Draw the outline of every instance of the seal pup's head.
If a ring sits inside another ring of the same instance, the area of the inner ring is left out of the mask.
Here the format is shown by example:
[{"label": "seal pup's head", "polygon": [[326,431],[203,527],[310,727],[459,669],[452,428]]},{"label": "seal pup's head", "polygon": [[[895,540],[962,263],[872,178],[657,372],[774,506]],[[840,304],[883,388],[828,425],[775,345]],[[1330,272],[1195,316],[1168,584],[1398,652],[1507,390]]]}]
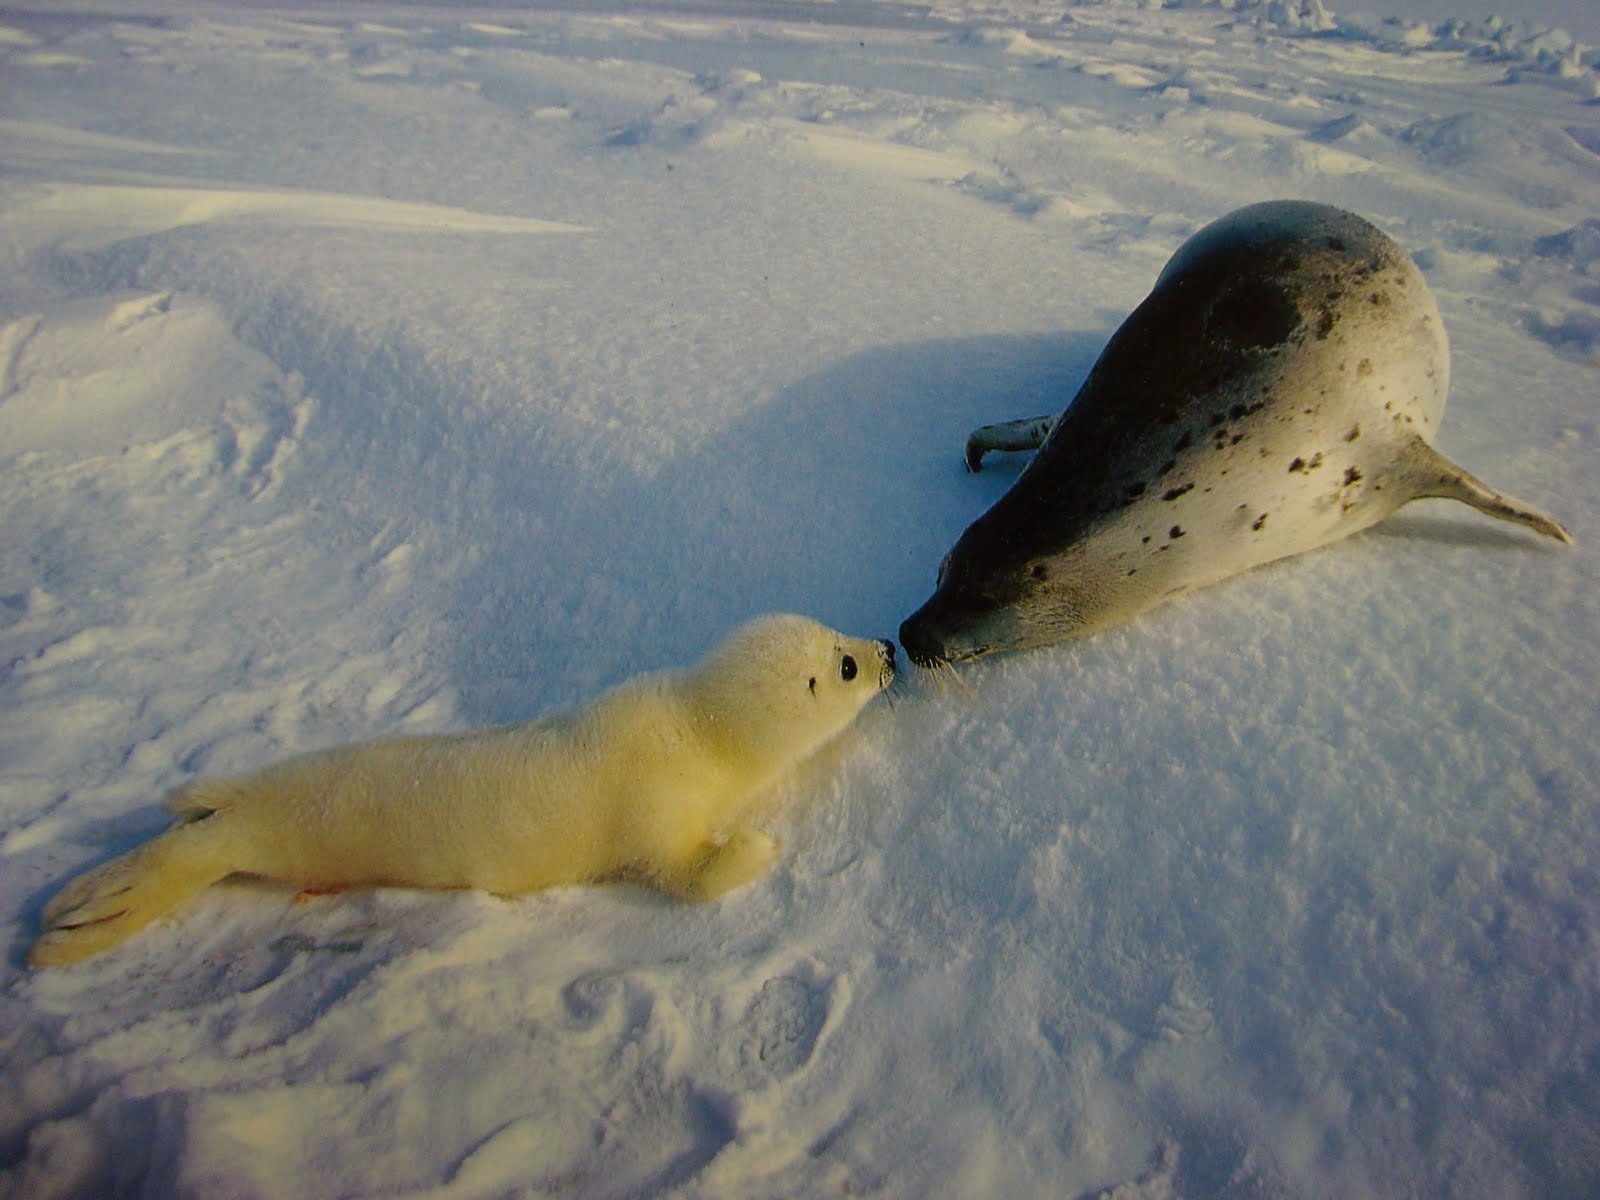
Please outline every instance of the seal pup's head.
[{"label": "seal pup's head", "polygon": [[709,737],[739,746],[746,756],[760,757],[776,771],[800,762],[849,725],[870,700],[889,687],[895,677],[895,647],[891,641],[850,637],[802,615],[772,614],[753,619],[733,631],[686,674],[686,689],[695,701]]}]

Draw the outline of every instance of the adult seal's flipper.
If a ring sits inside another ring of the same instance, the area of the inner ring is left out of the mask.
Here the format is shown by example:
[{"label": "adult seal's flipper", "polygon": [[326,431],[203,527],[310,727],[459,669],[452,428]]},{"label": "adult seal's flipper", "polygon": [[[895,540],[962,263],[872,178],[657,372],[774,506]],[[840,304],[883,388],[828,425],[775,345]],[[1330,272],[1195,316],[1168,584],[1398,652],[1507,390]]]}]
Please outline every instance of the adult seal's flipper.
[{"label": "adult seal's flipper", "polygon": [[1416,438],[1406,452],[1405,475],[1415,488],[1411,499],[1436,498],[1453,499],[1469,505],[1488,516],[1527,527],[1542,535],[1569,545],[1575,543],[1572,535],[1559,521],[1525,502],[1495,491],[1469,472],[1444,456],[1420,438]]}]

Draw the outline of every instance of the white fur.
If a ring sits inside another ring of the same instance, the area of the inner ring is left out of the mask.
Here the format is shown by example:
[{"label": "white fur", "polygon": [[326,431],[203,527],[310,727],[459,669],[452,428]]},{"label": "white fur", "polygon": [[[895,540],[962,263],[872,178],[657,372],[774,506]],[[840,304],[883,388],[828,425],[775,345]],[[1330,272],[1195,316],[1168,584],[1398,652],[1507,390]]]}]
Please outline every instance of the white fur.
[{"label": "white fur", "polygon": [[228,874],[245,873],[322,889],[368,885],[483,889],[503,896],[563,884],[636,876],[679,898],[710,899],[765,874],[776,855],[776,843],[764,833],[735,824],[747,801],[842,730],[893,677],[893,650],[887,643],[849,638],[800,616],[761,617],[736,631],[694,668],[632,679],[578,710],[528,724],[460,735],[400,737],[336,748],[293,759],[244,776],[181,787],[166,802],[183,820],[151,842],[77,879],[51,902],[29,959],[36,966],[68,963],[105,951]]}]

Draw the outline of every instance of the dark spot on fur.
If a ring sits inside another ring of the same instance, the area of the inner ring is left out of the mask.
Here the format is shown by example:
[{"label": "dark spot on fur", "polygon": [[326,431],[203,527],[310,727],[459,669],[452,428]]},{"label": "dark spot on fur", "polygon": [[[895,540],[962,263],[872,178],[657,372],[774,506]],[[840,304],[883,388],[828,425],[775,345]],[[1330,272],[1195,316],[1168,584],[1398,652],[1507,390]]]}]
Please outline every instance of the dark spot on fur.
[{"label": "dark spot on fur", "polygon": [[1268,515],[1267,513],[1261,513],[1253,523],[1251,527],[1253,531],[1260,532],[1264,527],[1266,523]]},{"label": "dark spot on fur", "polygon": [[1148,544],[1151,539],[1150,535],[1146,535],[1141,538],[1141,544]]},{"label": "dark spot on fur", "polygon": [[1230,440],[1230,445],[1237,445],[1248,435],[1241,433],[1239,434],[1235,434]]},{"label": "dark spot on fur", "polygon": [[1358,364],[1356,372],[1358,377],[1365,377],[1369,376],[1373,373],[1374,369],[1373,365],[1370,359],[1364,357]]},{"label": "dark spot on fur", "polygon": [[1228,418],[1226,412],[1220,412],[1212,415],[1209,424],[1213,429],[1224,424]]},{"label": "dark spot on fur", "polygon": [[1337,318],[1331,310],[1325,309],[1321,314],[1315,329],[1315,335],[1318,340],[1324,340],[1330,335],[1337,323]]},{"label": "dark spot on fur", "polygon": [[1185,531],[1179,525],[1174,525],[1169,531],[1169,537],[1175,540],[1185,535]]},{"label": "dark spot on fur", "polygon": [[1213,305],[1208,315],[1207,332],[1212,338],[1246,350],[1263,350],[1282,345],[1300,324],[1299,310],[1285,289],[1263,279],[1246,279],[1226,291]]},{"label": "dark spot on fur", "polygon": [[1350,443],[1359,439],[1360,435],[1360,429],[1359,424],[1355,424],[1351,429],[1344,437],[1345,442]]},{"label": "dark spot on fur", "polygon": [[1143,495],[1147,486],[1144,482],[1136,482],[1126,486],[1125,491],[1126,497],[1130,500],[1137,499]]},{"label": "dark spot on fur", "polygon": [[1174,447],[1174,451],[1180,453],[1189,448],[1192,444],[1192,436],[1190,432],[1186,431],[1180,438]]},{"label": "dark spot on fur", "polygon": [[1362,477],[1361,471],[1355,466],[1348,467],[1344,474],[1344,486],[1348,487],[1359,481]]},{"label": "dark spot on fur", "polygon": [[1337,254],[1343,254],[1347,252],[1347,245],[1343,239],[1336,236],[1329,236],[1326,240],[1327,248]]},{"label": "dark spot on fur", "polygon": [[1296,473],[1303,472],[1306,468],[1306,464],[1304,458],[1296,457],[1290,464],[1288,469],[1290,473]]},{"label": "dark spot on fur", "polygon": [[1049,577],[1049,571],[1045,564],[1040,563],[1033,566],[1030,571],[1031,577],[1037,581],[1046,581]]},{"label": "dark spot on fur", "polygon": [[1172,471],[1176,466],[1176,460],[1169,460],[1161,466],[1157,472],[1158,477],[1163,477]]},{"label": "dark spot on fur", "polygon": [[1378,307],[1384,307],[1389,305],[1391,301],[1387,293],[1381,292],[1374,292],[1369,298],[1369,303]]},{"label": "dark spot on fur", "polygon": [[1162,497],[1163,501],[1171,502],[1176,500],[1191,490],[1195,486],[1192,482],[1167,490]]}]

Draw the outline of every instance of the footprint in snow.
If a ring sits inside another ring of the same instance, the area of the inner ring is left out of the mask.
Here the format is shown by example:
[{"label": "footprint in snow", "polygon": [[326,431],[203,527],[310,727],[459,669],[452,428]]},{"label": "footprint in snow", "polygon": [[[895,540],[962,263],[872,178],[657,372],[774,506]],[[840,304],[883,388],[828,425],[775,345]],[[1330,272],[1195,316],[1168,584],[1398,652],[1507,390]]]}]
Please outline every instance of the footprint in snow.
[{"label": "footprint in snow", "polygon": [[833,1004],[829,981],[783,974],[765,982],[742,1016],[736,1042],[740,1049],[740,1073],[753,1082],[772,1082],[786,1078],[801,1070],[811,1060]]}]

